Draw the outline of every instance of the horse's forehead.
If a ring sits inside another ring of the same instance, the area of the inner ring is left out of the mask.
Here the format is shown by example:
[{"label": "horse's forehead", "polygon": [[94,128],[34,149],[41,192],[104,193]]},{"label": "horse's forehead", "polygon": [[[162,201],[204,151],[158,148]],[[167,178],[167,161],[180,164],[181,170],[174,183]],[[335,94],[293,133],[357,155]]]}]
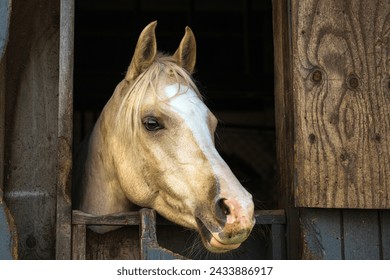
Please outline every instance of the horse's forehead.
[{"label": "horse's forehead", "polygon": [[191,129],[194,134],[203,137],[209,138],[210,132],[209,121],[212,114],[194,90],[188,87],[181,85],[177,84],[173,84],[165,87],[164,92],[169,101],[168,103],[170,107],[170,109],[179,115],[187,126],[187,127]]},{"label": "horse's forehead", "polygon": [[164,92],[165,96],[169,99],[169,104],[175,111],[179,111],[183,114],[190,113],[196,110],[198,115],[202,115],[206,116],[209,111],[208,109],[195,92],[194,90],[186,86],[178,84],[173,84],[165,87]]}]

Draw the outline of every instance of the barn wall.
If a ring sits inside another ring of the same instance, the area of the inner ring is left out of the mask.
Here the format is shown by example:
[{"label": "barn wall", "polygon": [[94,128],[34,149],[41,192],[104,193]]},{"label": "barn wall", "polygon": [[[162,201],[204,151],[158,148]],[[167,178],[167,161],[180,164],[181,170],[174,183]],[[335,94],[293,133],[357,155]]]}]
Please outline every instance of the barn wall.
[{"label": "barn wall", "polygon": [[390,45],[389,22],[390,5],[389,1],[328,1],[291,1],[292,41],[293,67],[292,71],[295,126],[295,202],[297,206],[312,207],[385,209],[390,207],[390,139],[390,82],[389,55]]},{"label": "barn wall", "polygon": [[287,237],[289,259],[389,259],[390,244],[389,239],[389,210],[383,209],[389,207],[389,125],[388,118],[389,114],[387,50],[387,37],[388,23],[386,19],[390,9],[387,3],[379,1],[316,1],[274,0],[275,83],[276,121],[279,186],[282,195],[281,206],[286,209],[288,230]]},{"label": "barn wall", "polygon": [[16,0],[12,4],[12,15],[10,25],[9,45],[6,54],[5,77],[5,146],[4,177],[5,199],[14,217],[18,233],[19,258],[24,259],[55,259],[56,207],[57,148],[58,81],[59,77],[58,63],[59,59],[59,1],[43,0],[26,1]]}]

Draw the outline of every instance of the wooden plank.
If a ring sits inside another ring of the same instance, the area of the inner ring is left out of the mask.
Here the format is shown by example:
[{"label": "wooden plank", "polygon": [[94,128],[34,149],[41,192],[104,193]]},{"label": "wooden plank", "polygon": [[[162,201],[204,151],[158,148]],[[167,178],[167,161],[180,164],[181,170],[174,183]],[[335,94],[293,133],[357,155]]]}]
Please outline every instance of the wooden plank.
[{"label": "wooden plank", "polygon": [[275,85],[274,89],[275,99],[276,146],[278,182],[277,190],[280,195],[279,202],[280,207],[286,210],[287,224],[287,256],[291,259],[299,259],[302,250],[300,240],[299,214],[298,209],[294,208],[294,159],[294,118],[291,71],[291,62],[292,56],[290,46],[291,43],[289,21],[290,17],[288,0],[273,0],[272,4],[273,10],[274,57],[274,69]]},{"label": "wooden plank", "polygon": [[340,210],[334,209],[311,209],[307,208],[305,209],[301,209],[301,213],[302,239],[301,241],[303,245],[302,259],[311,259],[338,260],[343,258],[343,237],[341,225],[342,223],[341,214]]},{"label": "wooden plank", "polygon": [[381,212],[380,210],[380,215],[381,235],[381,254],[382,259],[389,260],[390,260],[390,211],[386,210],[382,210]]},{"label": "wooden plank", "polygon": [[368,259],[377,260],[381,258],[381,247],[379,227],[379,219],[377,210],[343,210],[344,242],[344,251],[345,259],[352,260],[364,260]]},{"label": "wooden plank", "polygon": [[86,258],[86,225],[78,224],[72,226],[72,248],[71,246],[72,252],[72,259],[75,260],[85,260]]},{"label": "wooden plank", "polygon": [[389,74],[390,28],[389,14],[390,10],[390,1],[311,0],[303,1],[291,0],[292,17],[293,87],[293,102],[288,105],[294,105],[295,134],[296,206],[340,208],[390,208],[390,156],[390,122],[388,117],[390,113],[390,78]]},{"label": "wooden plank", "polygon": [[[194,252],[180,242],[165,241],[167,236],[171,236],[182,229],[178,229],[178,226],[160,216],[156,216],[155,211],[150,209],[143,209],[140,211],[119,213],[107,215],[93,215],[82,212],[78,210],[73,210],[72,221],[73,225],[108,225],[112,226],[135,225],[141,225],[140,230],[142,254],[143,258],[150,259],[174,259],[183,258],[183,256],[161,247],[157,241],[156,224],[164,227],[160,229],[159,237],[163,239],[165,245],[170,248],[179,248],[178,253],[182,250],[190,255],[193,254],[203,256],[203,254]],[[102,235],[87,231],[87,258],[96,259],[139,259],[140,246],[134,246],[134,241],[140,238],[134,235],[131,227],[127,227]],[[285,259],[285,232],[283,232],[286,218],[283,210],[257,210],[255,214],[257,225],[266,225],[270,224],[275,225],[271,239],[273,243],[273,248],[274,256],[279,259]],[[250,251],[255,247],[263,248],[259,240],[252,242],[252,236],[249,241],[244,244],[240,247],[240,251],[232,255],[227,255],[223,257],[228,259],[240,256],[246,258],[250,258],[260,255]],[[166,232],[167,226],[173,227],[173,231]],[[221,259],[221,256],[216,256],[217,259]],[[208,254],[210,259],[214,256]],[[257,233],[253,233],[255,237]]]},{"label": "wooden plank", "polygon": [[55,259],[56,225],[57,139],[58,98],[59,28],[59,15],[60,1],[36,0],[29,1],[13,0],[12,5],[12,15],[10,23],[9,41],[6,54],[5,136],[5,157],[4,182],[5,200],[14,218],[18,233],[18,240],[19,259]]},{"label": "wooden plank", "polygon": [[74,35],[74,0],[62,0],[60,8],[60,42],[59,65],[58,127],[58,131],[57,164],[58,168],[57,183],[57,205],[56,228],[56,259],[71,259],[71,216],[72,206],[71,202],[72,150],[72,132],[73,92],[73,57]]},{"label": "wooden plank", "polygon": [[117,213],[106,215],[94,215],[90,214],[77,210],[73,210],[72,221],[73,224],[88,225],[139,225],[140,221],[139,212],[137,211],[133,212],[129,212]]}]

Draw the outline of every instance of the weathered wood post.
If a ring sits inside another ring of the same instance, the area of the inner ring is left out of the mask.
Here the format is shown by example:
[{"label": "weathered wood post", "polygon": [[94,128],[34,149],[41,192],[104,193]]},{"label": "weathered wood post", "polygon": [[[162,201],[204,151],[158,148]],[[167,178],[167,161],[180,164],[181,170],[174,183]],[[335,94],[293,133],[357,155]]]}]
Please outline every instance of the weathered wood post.
[{"label": "weathered wood post", "polygon": [[[1,62],[0,82],[1,100],[0,126],[1,150],[1,183],[4,187],[4,198],[14,218],[18,234],[18,254],[21,259],[71,259],[71,213],[70,184],[72,129],[72,91],[73,17],[73,0],[36,0],[28,1],[12,0],[12,13],[9,28],[9,40],[7,49]],[[2,5],[8,1],[1,1]],[[1,21],[5,20],[1,15]]]}]

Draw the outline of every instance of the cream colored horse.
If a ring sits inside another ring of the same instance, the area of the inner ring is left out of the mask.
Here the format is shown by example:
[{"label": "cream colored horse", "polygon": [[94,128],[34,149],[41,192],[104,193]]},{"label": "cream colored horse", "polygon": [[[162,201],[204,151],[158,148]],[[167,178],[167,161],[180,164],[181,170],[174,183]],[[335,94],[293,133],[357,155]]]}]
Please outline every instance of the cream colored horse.
[{"label": "cream colored horse", "polygon": [[[198,231],[206,248],[212,252],[224,252],[237,248],[249,235],[254,225],[254,206],[251,195],[246,191],[217,152],[214,145],[214,136],[217,120],[204,104],[198,91],[190,76],[194,69],[196,57],[196,44],[194,35],[188,26],[178,49],[173,56],[164,56],[157,53],[155,32],[156,22],[151,22],[141,33],[130,65],[124,80],[119,83],[97,122],[89,139],[80,175],[75,178],[75,187],[78,192],[78,199],[75,208],[94,214],[107,214],[132,210],[136,206],[152,208],[166,218],[185,227]],[[108,228],[94,229],[103,233]]]}]

